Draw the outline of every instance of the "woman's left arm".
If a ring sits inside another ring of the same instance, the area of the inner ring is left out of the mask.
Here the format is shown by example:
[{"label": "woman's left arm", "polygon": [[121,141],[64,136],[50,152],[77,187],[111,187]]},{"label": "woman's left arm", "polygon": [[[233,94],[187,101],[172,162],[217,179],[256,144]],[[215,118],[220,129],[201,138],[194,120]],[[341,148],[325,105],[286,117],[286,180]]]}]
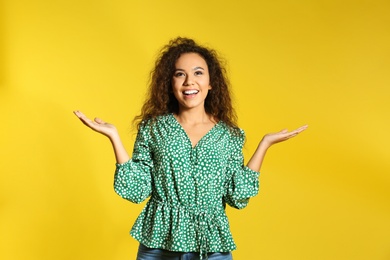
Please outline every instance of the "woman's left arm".
[{"label": "woman's left arm", "polygon": [[263,137],[258,146],[256,150],[247,164],[247,167],[255,171],[259,172],[264,159],[266,153],[269,148],[273,145],[277,143],[285,141],[293,137],[294,137],[303,131],[307,129],[308,125],[304,125],[304,126],[298,128],[292,131],[285,130],[279,131],[281,132],[267,134]]}]

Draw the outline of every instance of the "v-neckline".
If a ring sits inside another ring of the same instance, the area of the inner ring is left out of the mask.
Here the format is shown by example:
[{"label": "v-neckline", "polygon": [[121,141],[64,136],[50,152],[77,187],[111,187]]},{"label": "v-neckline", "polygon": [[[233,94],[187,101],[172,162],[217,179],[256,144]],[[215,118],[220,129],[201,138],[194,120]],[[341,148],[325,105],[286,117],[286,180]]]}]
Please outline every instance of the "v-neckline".
[{"label": "v-neckline", "polygon": [[170,113],[171,116],[175,122],[179,127],[189,143],[190,143],[192,149],[195,149],[199,144],[200,143],[218,126],[220,121],[216,122],[213,126],[213,127],[208,130],[197,142],[198,143],[193,144],[188,134],[184,128],[173,114],[174,113]]}]

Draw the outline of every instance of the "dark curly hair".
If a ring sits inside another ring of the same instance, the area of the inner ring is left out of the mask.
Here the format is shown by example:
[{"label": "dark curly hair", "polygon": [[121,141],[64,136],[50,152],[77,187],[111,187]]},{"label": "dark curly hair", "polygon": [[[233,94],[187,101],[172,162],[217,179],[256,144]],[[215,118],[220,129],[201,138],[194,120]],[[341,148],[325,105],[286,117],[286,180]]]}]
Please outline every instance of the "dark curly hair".
[{"label": "dark curly hair", "polygon": [[233,129],[237,129],[237,117],[232,105],[230,89],[230,83],[226,74],[226,69],[221,65],[222,63],[216,51],[197,44],[194,40],[186,38],[179,37],[172,40],[165,46],[161,49],[160,54],[155,63],[155,66],[150,75],[150,82],[146,100],[141,110],[141,114],[134,118],[138,128],[144,122],[151,119],[154,120],[158,116],[170,113],[179,113],[179,105],[172,91],[172,80],[175,70],[175,63],[182,54],[187,53],[198,53],[206,62],[208,67],[210,79],[210,84],[212,87],[207,96],[204,104],[206,113],[214,117],[215,120],[223,122]]}]

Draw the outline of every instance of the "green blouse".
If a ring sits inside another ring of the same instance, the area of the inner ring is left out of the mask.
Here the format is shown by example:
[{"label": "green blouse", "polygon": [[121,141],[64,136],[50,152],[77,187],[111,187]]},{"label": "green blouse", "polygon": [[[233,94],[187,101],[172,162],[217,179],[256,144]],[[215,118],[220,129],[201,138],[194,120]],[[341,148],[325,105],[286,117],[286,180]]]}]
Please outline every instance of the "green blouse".
[{"label": "green blouse", "polygon": [[115,192],[122,197],[134,203],[140,203],[150,196],[149,200],[136,221],[130,233],[138,241],[148,247],[183,252],[226,252],[234,250],[236,247],[231,234],[225,210],[226,203],[235,208],[243,208],[249,203],[249,198],[257,195],[259,187],[259,173],[244,166],[242,150],[245,137],[241,129],[235,135],[227,125],[220,121],[193,147],[189,138],[172,113],[157,118],[154,122],[144,122],[139,130],[134,146],[132,159],[125,163],[116,165],[114,184]]}]

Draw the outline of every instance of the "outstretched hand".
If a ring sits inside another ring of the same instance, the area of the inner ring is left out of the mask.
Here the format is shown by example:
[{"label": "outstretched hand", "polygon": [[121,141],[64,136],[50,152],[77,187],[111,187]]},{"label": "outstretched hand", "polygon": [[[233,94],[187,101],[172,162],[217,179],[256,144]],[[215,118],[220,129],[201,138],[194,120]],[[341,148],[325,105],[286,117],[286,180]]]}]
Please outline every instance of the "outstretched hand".
[{"label": "outstretched hand", "polygon": [[83,124],[87,126],[93,130],[106,136],[110,138],[112,138],[116,133],[117,135],[117,130],[115,126],[106,122],[99,118],[94,118],[96,119],[92,120],[88,118],[81,112],[77,110],[78,111],[74,111],[74,114],[81,120]]},{"label": "outstretched hand", "polygon": [[268,148],[277,143],[282,142],[294,137],[300,133],[308,128],[308,127],[309,126],[305,125],[291,131],[289,131],[286,129],[280,131],[275,133],[270,133],[265,135],[259,144],[255,152],[249,161],[247,165],[249,168],[255,171],[260,171],[265,155],[268,149]]},{"label": "outstretched hand", "polygon": [[300,133],[308,128],[308,125],[305,125],[291,131],[289,131],[286,129],[279,131],[280,132],[266,134],[263,138],[261,142],[265,144],[268,147],[272,146],[274,144],[285,141],[296,136]]}]

